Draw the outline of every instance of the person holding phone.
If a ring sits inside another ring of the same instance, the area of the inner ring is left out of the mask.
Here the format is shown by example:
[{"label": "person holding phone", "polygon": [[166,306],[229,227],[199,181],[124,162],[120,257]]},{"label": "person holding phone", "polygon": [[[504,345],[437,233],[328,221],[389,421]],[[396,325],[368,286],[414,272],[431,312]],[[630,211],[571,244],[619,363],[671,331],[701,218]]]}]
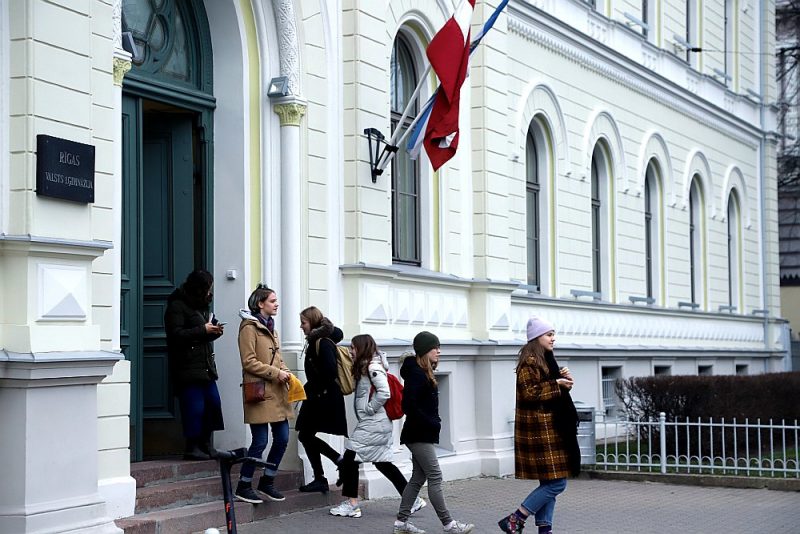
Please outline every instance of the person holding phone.
[{"label": "person holding phone", "polygon": [[220,324],[209,309],[213,298],[213,277],[208,271],[200,269],[190,273],[184,283],[169,296],[164,317],[170,375],[174,390],[179,399],[185,443],[184,460],[205,460],[209,458],[211,436],[213,432],[224,428],[220,397],[216,382],[218,378],[212,342],[224,334],[224,326]]}]

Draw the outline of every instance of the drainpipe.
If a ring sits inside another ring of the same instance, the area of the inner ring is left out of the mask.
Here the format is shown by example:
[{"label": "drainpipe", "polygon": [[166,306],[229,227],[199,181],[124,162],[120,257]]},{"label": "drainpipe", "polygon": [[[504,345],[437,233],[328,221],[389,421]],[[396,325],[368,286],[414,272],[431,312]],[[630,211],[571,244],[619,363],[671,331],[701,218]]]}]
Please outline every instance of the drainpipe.
[{"label": "drainpipe", "polygon": [[[766,261],[767,255],[766,232],[766,202],[765,197],[766,181],[765,177],[766,169],[765,157],[766,141],[766,126],[765,109],[767,104],[766,99],[766,87],[765,64],[766,58],[762,58],[759,62],[759,88],[761,99],[759,106],[760,133],[759,146],[759,171],[760,197],[760,213],[762,272],[762,294],[763,308],[768,311],[763,314],[763,330],[765,349],[770,351],[769,332],[769,316],[770,304],[768,284],[766,282]],[[763,50],[766,36],[766,27],[765,6],[762,4],[759,10],[759,20],[760,36],[759,51]]]}]

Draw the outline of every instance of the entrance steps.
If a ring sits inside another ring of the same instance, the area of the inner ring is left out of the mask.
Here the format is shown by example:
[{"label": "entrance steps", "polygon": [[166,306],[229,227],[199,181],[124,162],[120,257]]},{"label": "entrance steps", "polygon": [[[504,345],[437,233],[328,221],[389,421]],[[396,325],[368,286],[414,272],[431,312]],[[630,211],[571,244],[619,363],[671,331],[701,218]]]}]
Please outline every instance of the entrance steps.
[{"label": "entrance steps", "polygon": [[[219,467],[216,461],[157,460],[131,464],[131,475],[137,483],[135,512],[133,516],[116,520],[116,525],[127,534],[184,534],[203,531],[213,526],[224,533],[225,513]],[[302,471],[279,471],[274,484],[286,497],[286,501],[274,502],[265,499],[263,504],[255,505],[238,501],[234,504],[237,524],[247,523],[279,515],[334,505],[339,499],[338,491],[326,494],[316,493],[301,493],[297,489],[303,482]],[[232,484],[234,489],[238,480],[239,464],[232,472]],[[252,486],[257,485],[261,472],[257,469]]]}]

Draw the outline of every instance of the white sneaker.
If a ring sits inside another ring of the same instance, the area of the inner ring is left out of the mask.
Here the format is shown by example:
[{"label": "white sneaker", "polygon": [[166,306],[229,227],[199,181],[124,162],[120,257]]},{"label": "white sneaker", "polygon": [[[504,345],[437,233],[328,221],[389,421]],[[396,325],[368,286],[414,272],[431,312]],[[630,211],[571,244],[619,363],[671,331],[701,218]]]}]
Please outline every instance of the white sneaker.
[{"label": "white sneaker", "polygon": [[425,534],[425,530],[416,527],[411,523],[407,521],[402,523],[395,521],[393,530],[393,534]]},{"label": "white sneaker", "polygon": [[427,505],[427,502],[423,499],[421,497],[417,497],[410,511],[411,514],[413,514]]},{"label": "white sneaker", "polygon": [[443,532],[449,534],[466,534],[472,532],[474,528],[474,524],[468,524],[456,521],[452,521],[454,522],[448,527],[443,527]]},{"label": "white sneaker", "polygon": [[330,509],[329,512],[332,515],[337,516],[348,517],[352,517],[356,518],[361,517],[362,513],[360,508],[358,504],[352,505],[349,500],[345,500],[340,504]]}]

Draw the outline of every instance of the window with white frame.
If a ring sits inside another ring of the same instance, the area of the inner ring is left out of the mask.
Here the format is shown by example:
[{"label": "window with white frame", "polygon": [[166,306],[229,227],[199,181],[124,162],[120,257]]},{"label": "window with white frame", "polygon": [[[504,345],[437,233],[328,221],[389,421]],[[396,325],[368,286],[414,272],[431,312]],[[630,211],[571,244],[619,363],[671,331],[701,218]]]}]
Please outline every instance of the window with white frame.
[{"label": "window with white frame", "polygon": [[698,371],[697,371],[699,376],[712,376],[713,374],[713,366],[711,365],[698,365]]},{"label": "window with white frame", "polygon": [[732,190],[729,196],[727,208],[727,218],[728,286],[729,306],[734,307],[741,313],[740,302],[741,258],[740,214],[739,203],[736,190]]},{"label": "window with white frame", "polygon": [[736,36],[737,19],[735,5],[737,0],[724,0],[724,72],[726,76],[725,84],[731,87],[735,87],[735,70],[737,41]]},{"label": "window with white frame", "polygon": [[653,368],[653,372],[654,376],[670,376],[672,370],[671,366],[665,365],[655,365]]},{"label": "window with white frame", "polygon": [[661,259],[660,254],[660,222],[661,218],[660,203],[660,182],[657,164],[654,159],[649,162],[645,176],[644,193],[645,274],[646,290],[646,296],[659,302],[660,270]]},{"label": "window with white frame", "polygon": [[604,413],[606,417],[612,419],[618,417],[619,407],[619,400],[616,391],[616,384],[618,380],[622,378],[622,366],[601,366],[602,386],[602,400]]},{"label": "window with white frame", "polygon": [[[692,47],[699,47],[698,16],[698,4],[697,0],[686,0],[685,7],[685,33],[684,37],[686,42]],[[685,53],[687,62],[694,68],[698,67],[698,54],[687,49]]]},{"label": "window with white frame", "polygon": [[[392,187],[391,195],[392,203],[392,258],[395,263],[421,266],[420,221],[420,175],[418,162],[411,159],[406,150],[399,150],[391,161]],[[391,59],[391,75],[390,92],[392,133],[399,128],[406,128],[412,123],[418,112],[418,102],[413,103],[410,111],[401,125],[400,120],[418,81],[417,71],[411,42],[400,32],[394,42]]]},{"label": "window with white frame", "polygon": [[689,269],[690,295],[692,303],[699,304],[701,309],[704,309],[703,288],[703,239],[705,224],[703,214],[703,195],[699,183],[699,177],[695,175],[690,186],[688,207],[689,211]]},{"label": "window with white frame", "polygon": [[736,376],[737,375],[743,376],[749,374],[749,366],[746,364],[736,364],[735,369]]},{"label": "window with white frame", "polygon": [[540,226],[540,193],[541,187],[540,176],[544,173],[540,172],[542,163],[541,148],[537,143],[533,123],[529,128],[526,140],[526,248],[527,284],[537,291],[541,291],[541,249]]},{"label": "window with white frame", "polygon": [[654,43],[658,40],[657,21],[657,16],[656,9],[658,0],[641,0],[641,19],[645,24],[646,26],[642,28],[642,34],[649,42]]},{"label": "window with white frame", "polygon": [[603,297],[610,297],[607,268],[610,264],[610,244],[608,222],[609,184],[611,180],[609,173],[610,163],[607,155],[608,151],[599,141],[594,149],[591,164],[591,194],[590,205],[592,277],[592,290],[598,293]]}]

